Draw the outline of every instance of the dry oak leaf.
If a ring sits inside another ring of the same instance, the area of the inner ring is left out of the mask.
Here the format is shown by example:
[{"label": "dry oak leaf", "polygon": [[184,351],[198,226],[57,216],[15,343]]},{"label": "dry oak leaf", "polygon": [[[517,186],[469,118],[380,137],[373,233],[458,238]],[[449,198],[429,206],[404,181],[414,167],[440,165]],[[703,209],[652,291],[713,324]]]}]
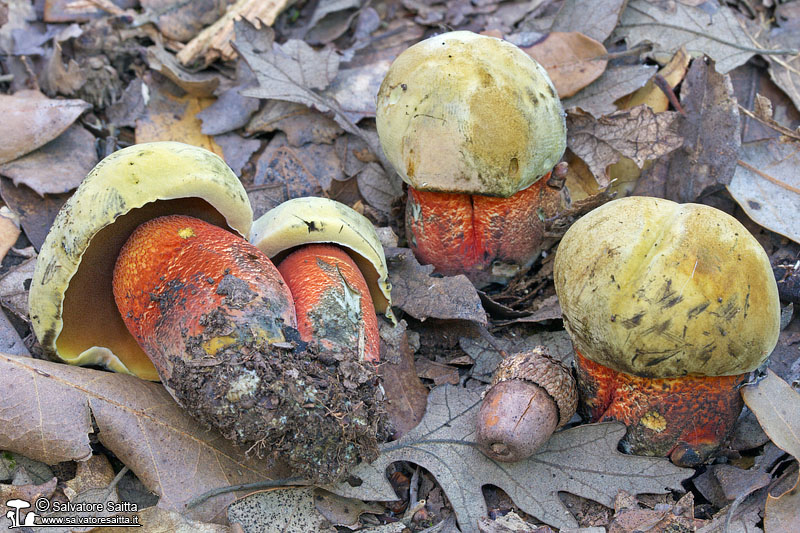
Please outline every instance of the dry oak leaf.
[{"label": "dry oak leaf", "polygon": [[39,195],[64,193],[75,189],[98,161],[94,135],[78,124],[73,124],[60,136],[41,147],[21,157],[0,166],[0,174],[11,178],[16,186],[23,184],[36,191]]},{"label": "dry oak leaf", "polygon": [[661,158],[643,174],[635,187],[633,194],[666,198],[680,203],[693,202],[702,196],[721,190],[730,183],[734,173],[741,146],[740,119],[737,102],[729,75],[724,75],[717,72],[713,61],[702,58],[693,61],[683,82],[681,93],[681,103],[685,113],[676,122],[678,134],[683,138],[683,146],[666,157]]},{"label": "dry oak leaf", "polygon": [[567,147],[585,162],[601,187],[607,186],[610,182],[606,169],[624,156],[634,161],[641,168],[646,160],[658,158],[682,146],[684,140],[677,132],[677,119],[680,115],[676,112],[655,113],[648,107],[644,105],[621,111],[597,119],[586,113],[569,113],[567,119]]},{"label": "dry oak leaf", "polygon": [[608,62],[606,58],[607,52],[604,46],[599,42],[578,32],[559,32],[553,31],[532,46],[520,48],[536,60],[545,68],[555,87],[559,97],[564,98],[572,96],[601,76],[605,70]]},{"label": "dry oak leaf", "polygon": [[212,520],[234,499],[232,495],[215,498],[189,511],[184,506],[190,499],[216,487],[255,482],[273,477],[268,461],[245,457],[244,450],[235,447],[216,432],[204,429],[176,403],[161,385],[129,376],[22,357],[0,354],[0,422],[0,449],[21,453],[48,464],[88,458],[92,453],[89,436],[96,424],[99,441],[132,470],[148,489],[160,496],[159,507],[179,512],[192,519]]},{"label": "dry oak leaf", "polygon": [[797,207],[800,203],[800,144],[772,139],[743,144],[740,159],[728,189],[731,195],[750,218],[759,224],[800,244],[800,211]]},{"label": "dry oak leaf", "polygon": [[624,38],[630,48],[644,42],[652,43],[654,48],[650,55],[660,62],[665,63],[683,46],[692,56],[707,55],[716,61],[718,71],[724,74],[743,64],[754,55],[753,44],[737,20],[733,10],[719,4],[716,0],[709,0],[701,7],[690,6],[682,3],[675,3],[675,9],[671,11],[662,10],[656,3],[646,0],[631,0],[620,18],[620,22],[611,38],[615,40]]},{"label": "dry oak leaf", "polygon": [[0,164],[14,160],[46,144],[60,135],[85,111],[91,107],[87,102],[78,99],[64,100],[49,99],[36,91],[21,91],[11,95],[0,95],[0,114],[3,118],[3,141],[0,145]]},{"label": "dry oak leaf", "polygon": [[409,248],[387,248],[385,252],[389,273],[389,280],[391,284],[393,304],[418,320],[424,320],[428,318],[469,320],[484,325],[488,323],[487,318],[475,286],[463,275],[443,277],[431,277],[434,267],[430,265],[421,266]]},{"label": "dry oak leaf", "polygon": [[608,68],[597,80],[573,96],[562,101],[563,107],[568,110],[580,109],[596,117],[610,114],[618,110],[614,102],[619,99],[635,91],[645,85],[655,72],[657,67],[646,65],[626,65]]},{"label": "dry oak leaf", "polygon": [[[579,32],[599,42],[604,42],[613,31],[627,2],[626,0],[566,0],[558,12],[551,27],[551,31]],[[591,16],[586,15],[591,12]]]},{"label": "dry oak leaf", "polygon": [[481,489],[482,485],[491,484],[503,489],[519,508],[540,520],[558,528],[577,527],[577,522],[559,499],[558,492],[564,491],[590,499],[611,507],[619,489],[632,493],[663,493],[671,489],[682,490],[680,482],[693,474],[694,470],[678,468],[663,458],[628,456],[617,451],[618,442],[625,432],[625,426],[615,423],[590,424],[555,433],[545,446],[534,457],[514,463],[497,463],[484,456],[475,445],[476,420],[481,401],[481,391],[445,385],[433,389],[429,395],[427,412],[420,424],[400,440],[383,445],[378,459],[372,463],[360,465],[350,474],[363,481],[357,488],[345,482],[328,489],[343,496],[369,500],[393,500],[398,499],[385,475],[386,467],[394,461],[408,461],[422,466],[434,475],[448,497],[463,533],[478,533],[478,521],[488,513]]},{"label": "dry oak leaf", "polygon": [[285,533],[306,533],[310,532],[331,533],[337,531],[315,508],[314,487],[305,488],[279,489],[256,492],[236,501],[229,506],[227,514],[229,521],[240,528],[246,533],[254,533],[278,531]]},{"label": "dry oak leaf", "polygon": [[[763,429],[775,445],[800,460],[800,394],[771,370],[766,370],[766,376],[755,383],[742,388],[742,395],[746,404],[754,413]],[[764,516],[764,525],[765,533],[774,533],[800,531],[800,477],[791,490],[777,497],[768,494]]]}]

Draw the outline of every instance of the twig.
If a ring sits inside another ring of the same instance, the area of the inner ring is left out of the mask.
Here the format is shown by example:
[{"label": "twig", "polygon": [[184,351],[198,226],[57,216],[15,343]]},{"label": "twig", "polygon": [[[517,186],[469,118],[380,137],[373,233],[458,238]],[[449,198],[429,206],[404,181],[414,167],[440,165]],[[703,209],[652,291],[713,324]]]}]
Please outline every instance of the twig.
[{"label": "twig", "polygon": [[727,46],[741,50],[755,53],[763,55],[795,55],[800,54],[800,49],[768,49],[745,46],[722,39],[709,34],[672,24],[653,21],[654,22],[622,24],[616,27],[623,28],[657,26],[693,34],[697,36],[723,44]]},{"label": "twig", "polygon": [[737,160],[737,164],[755,173],[761,177],[781,187],[797,194],[800,194],[800,188],[795,187],[769,175],[761,171],[755,167],[746,162],[742,160]]},{"label": "twig", "polygon": [[202,494],[194,498],[187,503],[187,508],[192,508],[201,504],[211,498],[219,495],[242,490],[252,491],[278,487],[299,485],[304,486],[309,485],[306,481],[301,478],[296,477],[276,480],[266,480],[252,483],[235,485],[213,489]]},{"label": "twig", "polygon": [[653,79],[654,84],[662,91],[672,106],[685,117],[686,113],[679,102],[670,84],[662,75],[657,73]]},{"label": "twig", "polygon": [[771,122],[760,117],[740,104],[738,104],[739,109],[747,116],[780,133],[786,136],[794,139],[800,141],[800,134],[781,125],[773,121]]}]

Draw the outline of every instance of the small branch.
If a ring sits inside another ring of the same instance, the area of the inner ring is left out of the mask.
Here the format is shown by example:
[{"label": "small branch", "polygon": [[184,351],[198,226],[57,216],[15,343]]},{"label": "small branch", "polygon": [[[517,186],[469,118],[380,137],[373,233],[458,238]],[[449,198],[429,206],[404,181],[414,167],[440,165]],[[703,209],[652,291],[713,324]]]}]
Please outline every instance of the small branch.
[{"label": "small branch", "polygon": [[786,189],[791,192],[798,194],[800,194],[800,188],[795,187],[769,175],[761,171],[755,167],[746,162],[742,160],[737,160],[737,164],[755,173],[768,181],[777,185],[782,188]]},{"label": "small branch", "polygon": [[616,27],[621,28],[646,27],[654,26],[667,28],[688,33],[710,40],[744,51],[751,52],[763,55],[795,55],[800,54],[800,49],[766,49],[747,46],[725,40],[703,32],[672,24],[653,21],[654,22],[623,24]]},{"label": "small branch", "polygon": [[309,484],[301,478],[285,478],[287,479],[267,480],[246,484],[233,485],[210,490],[194,498],[187,503],[186,508],[190,509],[199,505],[211,498],[220,495],[232,492],[244,490],[249,491],[288,486],[309,486]]},{"label": "small branch", "polygon": [[746,108],[739,104],[738,105],[739,109],[746,115],[781,134],[794,139],[800,141],[800,134],[781,125],[773,121],[765,120]]}]

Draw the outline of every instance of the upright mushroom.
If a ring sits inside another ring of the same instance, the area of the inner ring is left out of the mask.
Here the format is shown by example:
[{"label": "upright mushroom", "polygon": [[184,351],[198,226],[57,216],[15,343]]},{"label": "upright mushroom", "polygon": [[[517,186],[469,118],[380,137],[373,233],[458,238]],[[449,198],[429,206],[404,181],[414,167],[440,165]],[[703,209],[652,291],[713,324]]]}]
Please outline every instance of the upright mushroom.
[{"label": "upright mushroom", "polygon": [[645,197],[630,197],[609,202],[582,217],[566,232],[555,255],[554,278],[565,326],[575,347],[581,410],[592,420],[620,420],[629,427],[623,444],[634,454],[669,456],[677,465],[695,465],[707,459],[728,435],[743,405],[737,386],[769,356],[778,339],[780,316],[778,294],[768,257],[756,239],[734,218],[712,207]]},{"label": "upright mushroom", "polygon": [[547,177],[566,149],[565,116],[555,89],[542,66],[518,48],[503,40],[461,30],[432,37],[405,50],[393,62],[379,90],[376,115],[378,134],[386,156],[409,187],[405,223],[410,244],[420,262],[434,265],[437,272],[447,275],[464,273],[475,283],[503,282],[532,263],[539,254],[544,238],[544,220],[555,215],[564,199],[562,190],[547,185]]}]

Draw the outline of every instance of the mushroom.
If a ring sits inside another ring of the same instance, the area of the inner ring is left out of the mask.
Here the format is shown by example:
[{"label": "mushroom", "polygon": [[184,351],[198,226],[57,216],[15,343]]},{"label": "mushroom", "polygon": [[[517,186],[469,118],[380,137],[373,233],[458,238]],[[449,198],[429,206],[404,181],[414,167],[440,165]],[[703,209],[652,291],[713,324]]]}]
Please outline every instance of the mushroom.
[{"label": "mushroom", "polygon": [[395,58],[378,92],[376,117],[378,134],[386,157],[409,187],[406,211],[407,237],[419,261],[432,265],[443,275],[463,273],[478,285],[505,281],[531,264],[540,253],[545,234],[544,221],[554,216],[566,200],[566,190],[548,186],[546,178],[563,154],[566,144],[565,115],[553,85],[543,68],[519,48],[503,40],[460,30],[439,35],[413,45]]},{"label": "mushroom", "polygon": [[491,386],[484,398],[479,411],[476,438],[479,449],[491,459],[504,462],[518,461],[529,457],[546,442],[554,431],[567,423],[576,411],[578,396],[574,378],[567,367],[549,355],[545,347],[538,346],[529,351],[518,353],[504,359],[495,371]]},{"label": "mushroom", "polygon": [[[314,221],[314,241],[337,243],[340,238],[344,247],[318,244],[307,246],[298,234],[287,240],[280,228],[262,238],[281,240],[292,253],[276,268],[267,256],[243,238],[250,228],[252,211],[240,182],[219,158],[204,150],[176,143],[155,143],[123,149],[100,163],[65,205],[41,249],[30,297],[35,332],[52,354],[75,364],[105,364],[111,369],[161,381],[173,397],[197,419],[238,443],[254,443],[287,452],[289,464],[312,479],[329,481],[340,477],[355,460],[374,456],[382,421],[375,364],[379,359],[378,325],[371,293],[379,294],[382,313],[390,309],[386,267],[381,246],[372,224],[346,206],[324,199],[311,199],[278,209],[280,218]],[[366,280],[353,258],[370,267]],[[177,185],[185,198],[166,192]],[[231,226],[242,228],[239,236],[230,231]]]},{"label": "mushroom", "polygon": [[753,236],[736,219],[710,206],[678,203],[658,198],[628,197],[607,203],[579,219],[564,235],[555,256],[554,277],[564,323],[575,348],[581,412],[591,420],[619,420],[628,426],[623,446],[633,454],[669,456],[676,465],[697,465],[710,457],[728,435],[743,406],[737,386],[767,359],[777,342],[780,319],[778,292],[767,255]]}]

